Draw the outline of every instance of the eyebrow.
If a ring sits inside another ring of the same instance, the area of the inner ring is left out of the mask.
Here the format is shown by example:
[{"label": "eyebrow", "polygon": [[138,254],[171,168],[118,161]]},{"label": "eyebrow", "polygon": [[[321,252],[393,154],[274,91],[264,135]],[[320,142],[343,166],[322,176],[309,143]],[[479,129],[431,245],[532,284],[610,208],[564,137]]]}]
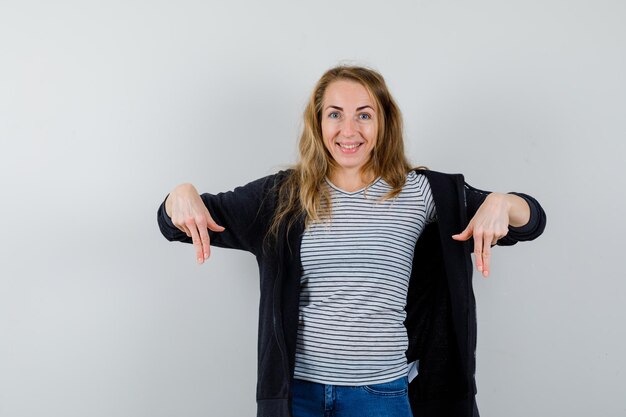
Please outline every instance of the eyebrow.
[{"label": "eyebrow", "polygon": [[[373,107],[369,105],[365,105],[357,108],[356,111],[360,111],[364,109],[369,108],[373,111],[374,111],[374,109]],[[344,109],[338,106],[332,105],[330,105],[326,107],[326,109],[331,108],[337,109],[338,110],[343,111]]]}]

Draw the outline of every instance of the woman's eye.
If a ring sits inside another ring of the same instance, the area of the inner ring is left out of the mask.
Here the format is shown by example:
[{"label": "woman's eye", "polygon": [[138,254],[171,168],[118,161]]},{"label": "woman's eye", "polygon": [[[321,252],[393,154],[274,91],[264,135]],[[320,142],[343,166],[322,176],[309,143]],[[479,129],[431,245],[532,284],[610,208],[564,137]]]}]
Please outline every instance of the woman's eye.
[{"label": "woman's eye", "polygon": [[339,117],[339,113],[337,112],[331,112],[328,116],[329,118],[334,119],[338,119]]},{"label": "woman's eye", "polygon": [[364,120],[370,120],[371,118],[371,116],[370,115],[366,113],[363,113],[359,115],[359,119]]}]

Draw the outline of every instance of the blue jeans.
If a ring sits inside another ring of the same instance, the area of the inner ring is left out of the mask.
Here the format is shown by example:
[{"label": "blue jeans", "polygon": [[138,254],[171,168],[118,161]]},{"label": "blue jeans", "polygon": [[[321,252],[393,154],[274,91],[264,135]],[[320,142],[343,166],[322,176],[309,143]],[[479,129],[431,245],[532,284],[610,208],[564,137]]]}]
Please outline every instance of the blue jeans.
[{"label": "blue jeans", "polygon": [[344,386],[326,385],[295,379],[292,386],[292,407],[293,417],[413,417],[408,399],[408,380],[406,376],[393,381],[385,383],[362,386]]}]

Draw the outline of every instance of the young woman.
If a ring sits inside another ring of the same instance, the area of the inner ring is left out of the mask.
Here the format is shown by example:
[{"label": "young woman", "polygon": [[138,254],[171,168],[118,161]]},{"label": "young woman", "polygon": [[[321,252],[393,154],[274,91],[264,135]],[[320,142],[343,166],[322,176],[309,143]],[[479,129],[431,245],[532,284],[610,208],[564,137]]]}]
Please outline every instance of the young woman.
[{"label": "young woman", "polygon": [[200,195],[191,184],[180,185],[172,191],[158,210],[158,223],[166,239],[193,243],[199,264],[210,256],[210,245],[251,251],[258,260],[261,280],[257,393],[258,417],[476,416],[474,371],[475,367],[476,325],[470,254],[474,253],[477,270],[488,277],[492,245],[510,245],[539,236],[545,227],[545,214],[536,199],[521,193],[488,193],[466,185],[462,176],[411,168],[404,155],[401,115],[380,74],[368,68],[341,66],[329,70],[319,79],[304,113],[304,126],[299,145],[300,159],[295,168],[262,178],[226,193]]}]

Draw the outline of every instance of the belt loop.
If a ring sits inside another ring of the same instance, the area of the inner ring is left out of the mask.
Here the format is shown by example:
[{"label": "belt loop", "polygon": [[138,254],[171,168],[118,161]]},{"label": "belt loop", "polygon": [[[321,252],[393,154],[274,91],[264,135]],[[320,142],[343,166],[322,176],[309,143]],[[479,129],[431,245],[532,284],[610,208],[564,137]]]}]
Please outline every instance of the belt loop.
[{"label": "belt loop", "polygon": [[325,385],[325,397],[324,401],[325,411],[325,416],[327,417],[332,416],[332,412],[334,408],[334,403],[336,399],[336,391],[334,385]]}]

